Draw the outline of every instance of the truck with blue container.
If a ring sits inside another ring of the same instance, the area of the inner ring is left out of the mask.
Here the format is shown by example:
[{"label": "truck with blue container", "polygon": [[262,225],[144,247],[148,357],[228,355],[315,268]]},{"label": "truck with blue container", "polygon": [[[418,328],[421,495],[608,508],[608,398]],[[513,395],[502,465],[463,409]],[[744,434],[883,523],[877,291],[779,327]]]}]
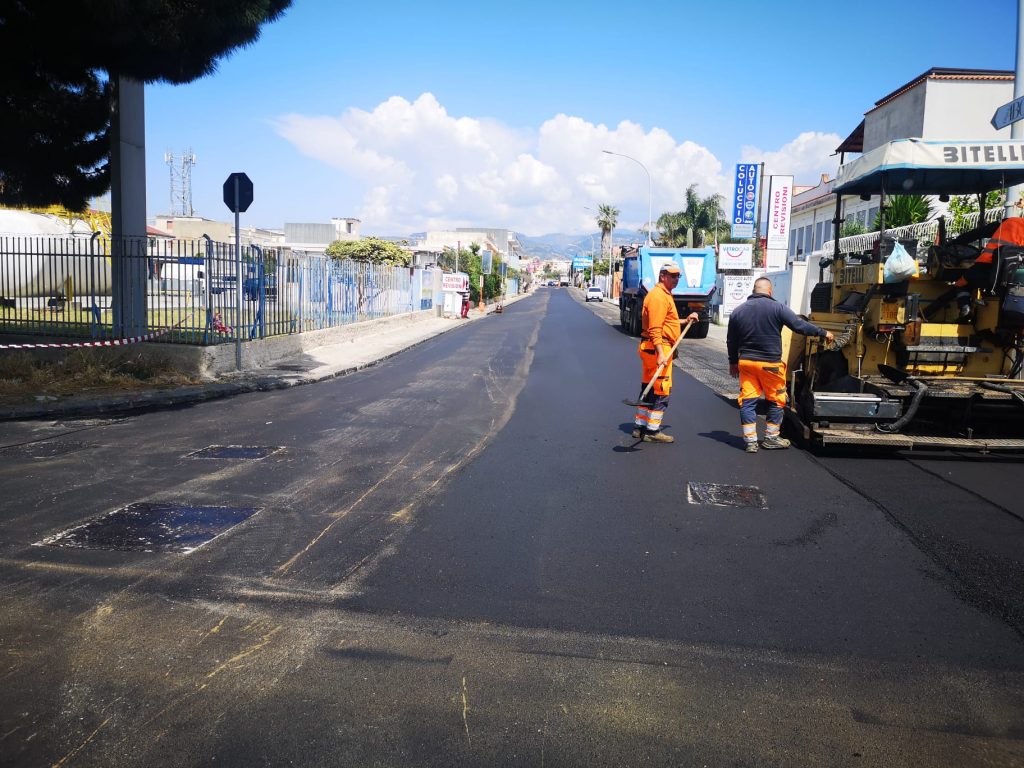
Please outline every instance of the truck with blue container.
[{"label": "truck with blue container", "polygon": [[643,246],[628,246],[623,248],[622,281],[620,303],[620,323],[630,335],[639,336],[641,331],[641,315],[644,298],[657,284],[659,272],[665,263],[675,263],[681,271],[681,278],[672,295],[681,318],[695,311],[700,319],[687,333],[687,338],[706,338],[710,324],[710,304],[716,289],[716,255],[713,248],[685,249]]}]

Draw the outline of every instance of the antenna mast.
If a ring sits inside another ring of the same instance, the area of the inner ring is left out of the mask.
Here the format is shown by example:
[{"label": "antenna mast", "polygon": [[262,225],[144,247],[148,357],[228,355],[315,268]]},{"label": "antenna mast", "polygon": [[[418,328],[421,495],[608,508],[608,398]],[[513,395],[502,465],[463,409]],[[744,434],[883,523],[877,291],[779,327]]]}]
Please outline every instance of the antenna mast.
[{"label": "antenna mast", "polygon": [[174,216],[186,216],[190,217],[194,215],[192,192],[191,169],[197,162],[197,157],[189,147],[184,152],[180,159],[180,167],[176,167],[176,159],[173,153],[169,149],[164,156],[164,161],[169,169],[169,186],[170,208],[169,215]]}]

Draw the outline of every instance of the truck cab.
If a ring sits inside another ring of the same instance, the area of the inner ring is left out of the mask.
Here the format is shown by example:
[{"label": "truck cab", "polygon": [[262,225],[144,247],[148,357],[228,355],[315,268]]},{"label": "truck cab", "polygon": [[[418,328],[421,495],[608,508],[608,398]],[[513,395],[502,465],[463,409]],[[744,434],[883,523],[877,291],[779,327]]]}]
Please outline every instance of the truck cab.
[{"label": "truck cab", "polygon": [[689,332],[687,338],[706,338],[710,324],[710,304],[716,290],[716,256],[713,248],[684,249],[642,246],[623,248],[623,272],[620,303],[620,324],[630,335],[639,336],[641,332],[641,316],[644,298],[657,284],[659,271],[665,263],[674,263],[681,269],[681,279],[672,293],[680,317],[685,317],[691,312],[696,312],[700,319]]}]

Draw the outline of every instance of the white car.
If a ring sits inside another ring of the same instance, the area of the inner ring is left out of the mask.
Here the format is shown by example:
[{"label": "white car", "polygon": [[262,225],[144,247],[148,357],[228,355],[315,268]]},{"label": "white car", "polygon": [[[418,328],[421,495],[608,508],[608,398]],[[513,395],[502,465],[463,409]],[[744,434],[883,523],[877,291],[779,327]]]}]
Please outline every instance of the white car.
[{"label": "white car", "polygon": [[588,302],[594,300],[601,302],[603,301],[604,295],[602,289],[596,286],[592,286],[587,289],[585,296],[585,301]]}]

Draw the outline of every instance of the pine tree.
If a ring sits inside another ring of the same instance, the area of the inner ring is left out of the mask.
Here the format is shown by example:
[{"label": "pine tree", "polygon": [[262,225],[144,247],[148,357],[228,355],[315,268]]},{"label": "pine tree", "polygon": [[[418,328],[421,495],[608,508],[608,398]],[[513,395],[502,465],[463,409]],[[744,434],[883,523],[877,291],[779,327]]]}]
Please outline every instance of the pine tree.
[{"label": "pine tree", "polygon": [[109,189],[110,82],[119,75],[146,82],[186,83],[214,72],[218,59],[257,40],[262,25],[276,20],[291,4],[291,0],[130,0],[81,0],[73,4],[56,0],[0,0],[0,71],[4,72],[5,86],[0,96],[0,205],[43,205],[55,202],[75,211],[84,208],[89,199]]}]

